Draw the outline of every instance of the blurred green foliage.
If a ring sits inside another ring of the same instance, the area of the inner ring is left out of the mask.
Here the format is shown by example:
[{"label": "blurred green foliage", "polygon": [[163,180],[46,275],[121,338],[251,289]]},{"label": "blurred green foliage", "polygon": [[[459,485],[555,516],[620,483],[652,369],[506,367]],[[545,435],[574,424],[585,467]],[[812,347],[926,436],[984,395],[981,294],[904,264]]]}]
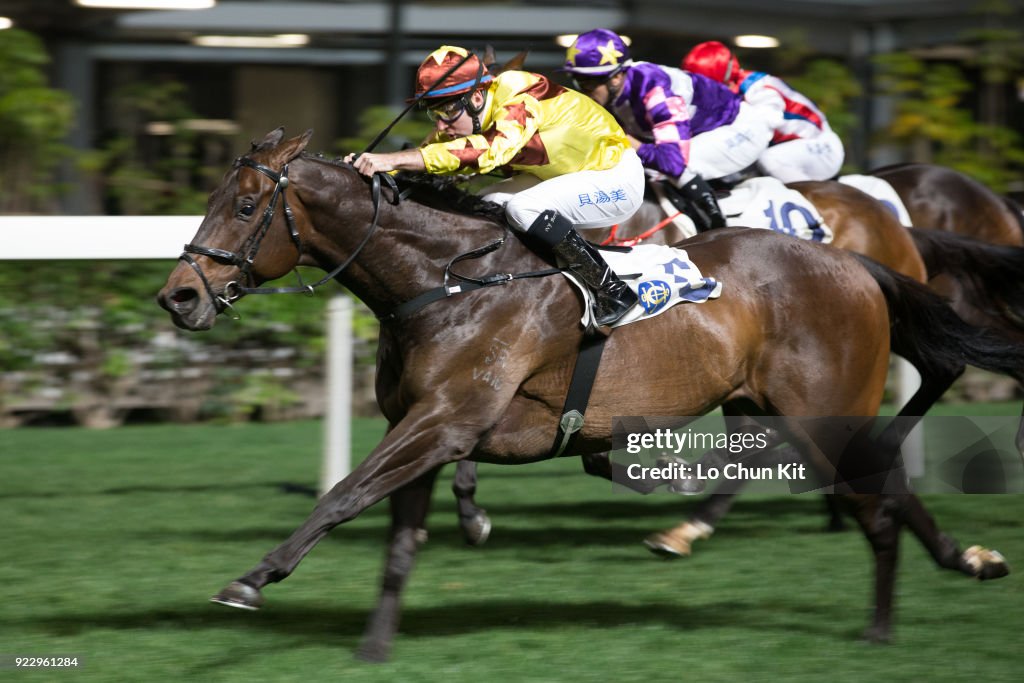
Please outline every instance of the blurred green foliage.
[{"label": "blurred green foliage", "polygon": [[978,3],[976,10],[983,18],[983,28],[963,32],[961,42],[969,50],[969,56],[962,62],[928,60],[904,53],[880,55],[874,60],[879,72],[880,94],[890,97],[895,110],[891,124],[879,134],[879,142],[900,144],[907,152],[907,160],[949,166],[970,175],[998,192],[1004,192],[1024,174],[1024,138],[1009,125],[1005,98],[1006,86],[1021,75],[1024,65],[1024,32],[1021,28],[1021,12],[1003,0],[988,0]]},{"label": "blurred green foliage", "polygon": [[[293,295],[250,297],[238,306],[239,321],[225,316],[214,329],[201,335],[176,331],[154,297],[176,264],[172,261],[0,261],[0,407],[23,400],[56,373],[69,388],[65,401],[112,402],[127,384],[143,382],[143,372],[154,367],[179,368],[202,365],[196,358],[221,358],[227,367],[240,352],[259,349],[283,351],[292,367],[319,373],[325,347],[323,314],[328,296],[343,290],[329,283],[314,296]],[[187,123],[198,116],[186,105],[186,85],[175,82],[129,84],[112,95],[116,127],[99,148],[81,159],[80,167],[94,175],[112,212],[133,215],[192,215],[205,213],[207,197],[226,169],[205,166],[197,151],[197,134]],[[46,151],[45,140],[60,140],[68,130],[46,122],[63,111],[69,122],[71,109],[45,108],[39,103],[64,101],[45,88],[39,66],[47,62],[39,41],[25,32],[0,31],[0,58],[12,68],[0,70],[0,154],[13,154],[26,139]],[[235,419],[272,415],[296,401],[288,377],[234,369],[224,381],[217,381],[207,403],[212,414]],[[373,364],[377,322],[364,306],[357,304],[353,323],[358,365]],[[45,110],[37,118],[15,119],[9,102],[31,102]],[[149,135],[146,128],[156,122],[165,128],[162,135]],[[321,272],[303,273],[305,281],[317,281]],[[159,334],[172,334],[176,342],[156,341]],[[21,168],[7,163],[0,172]],[[44,356],[66,360],[42,362]],[[14,210],[9,200],[2,208]]]},{"label": "blurred green foliage", "polygon": [[970,175],[998,192],[1005,192],[1009,183],[1020,176],[1024,168],[1024,142],[1019,134],[1005,125],[979,121],[974,113],[962,99],[975,88],[959,66],[947,63],[931,63],[907,54],[889,54],[877,57],[880,91],[894,100],[894,114],[891,124],[879,134],[879,142],[895,142],[908,150],[907,160],[949,166]]},{"label": "blurred green foliage", "polygon": [[54,174],[60,164],[71,157],[70,149],[62,142],[73,125],[75,104],[72,97],[66,93],[48,86],[44,70],[50,60],[40,40],[30,33],[14,28],[0,31],[0,184],[3,188],[0,198],[0,212],[23,213],[44,210],[59,189]]},{"label": "blurred green foliage", "polygon": [[[361,112],[358,119],[358,130],[354,135],[339,139],[336,144],[339,155],[345,155],[351,152],[361,152],[375,139],[377,135],[393,122],[400,110],[387,106],[371,106]],[[373,151],[378,152],[387,152],[400,150],[408,146],[417,146],[434,130],[434,125],[420,109],[414,107],[394,125],[386,137],[382,139]]]},{"label": "blurred green foliage", "polygon": [[[106,202],[118,213],[128,215],[191,215],[204,213],[208,188],[214,169],[204,168],[195,155],[197,134],[185,124],[197,115],[184,103],[187,87],[181,82],[135,83],[122,87],[112,95],[113,113],[110,119],[120,123],[114,132],[99,149],[84,158],[81,163],[82,169],[99,175]],[[157,122],[171,126],[167,135],[146,136],[146,126]]]}]

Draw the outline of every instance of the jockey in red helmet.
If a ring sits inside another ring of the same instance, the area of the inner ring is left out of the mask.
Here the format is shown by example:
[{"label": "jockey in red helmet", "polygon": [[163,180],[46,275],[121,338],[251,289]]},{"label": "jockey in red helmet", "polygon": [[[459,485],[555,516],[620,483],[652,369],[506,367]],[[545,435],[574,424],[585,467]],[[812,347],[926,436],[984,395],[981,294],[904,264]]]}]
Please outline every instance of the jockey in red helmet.
[{"label": "jockey in red helmet", "polygon": [[511,70],[492,76],[477,56],[460,47],[443,46],[426,57],[417,73],[416,97],[435,123],[435,131],[420,148],[385,154],[365,154],[346,157],[365,175],[396,170],[425,171],[432,174],[483,173],[498,169],[512,176],[485,189],[485,198],[503,204],[507,220],[514,229],[527,233],[546,246],[593,291],[595,300],[594,320],[597,326],[614,324],[638,302],[635,293],[610,270],[599,251],[580,237],[575,228],[606,227],[625,220],[638,209],[644,198],[644,170],[626,135],[610,114],[587,98],[536,73]]},{"label": "jockey in red helmet", "polygon": [[743,97],[744,101],[763,112],[775,122],[771,143],[757,161],[763,172],[787,183],[806,180],[825,180],[835,177],[839,172],[844,159],[843,142],[831,129],[825,116],[810,99],[790,87],[781,79],[762,72],[752,72],[741,69],[738,60],[725,45],[717,41],[708,41],[695,46],[681,62],[682,68],[693,73],[701,74],[726,85]]},{"label": "jockey in red helmet", "polygon": [[725,220],[712,191],[705,181],[724,177],[753,165],[766,147],[771,136],[771,128],[726,87],[702,76],[689,74],[676,68],[631,60],[628,46],[617,33],[605,29],[595,29],[578,36],[567,52],[563,70],[571,74],[577,87],[610,111],[634,140],[634,145],[649,174],[656,180],[668,179],[698,211],[698,230],[724,226]]}]

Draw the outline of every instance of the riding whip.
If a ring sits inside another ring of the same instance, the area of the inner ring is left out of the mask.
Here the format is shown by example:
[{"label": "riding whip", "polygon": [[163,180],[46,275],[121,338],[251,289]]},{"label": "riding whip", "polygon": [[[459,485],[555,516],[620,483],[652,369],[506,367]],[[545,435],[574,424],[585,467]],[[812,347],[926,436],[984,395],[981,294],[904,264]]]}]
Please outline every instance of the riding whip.
[{"label": "riding whip", "polygon": [[412,108],[418,104],[422,97],[432,90],[460,67],[475,54],[467,50],[467,54],[445,72],[420,95],[407,105],[386,128],[382,130],[368,146],[354,158],[357,158],[363,154],[371,152],[387,135],[390,131]]}]

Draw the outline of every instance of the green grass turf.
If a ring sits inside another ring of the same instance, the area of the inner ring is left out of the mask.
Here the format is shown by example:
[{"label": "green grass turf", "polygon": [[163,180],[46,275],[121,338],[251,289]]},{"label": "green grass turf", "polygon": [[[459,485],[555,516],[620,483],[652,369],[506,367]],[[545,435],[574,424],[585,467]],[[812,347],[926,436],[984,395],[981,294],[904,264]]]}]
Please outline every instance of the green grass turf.
[{"label": "green grass turf", "polygon": [[[611,493],[609,483],[582,475],[575,458],[517,467],[482,466],[480,499],[496,525],[486,547],[463,546],[449,489],[451,468],[442,475],[430,520],[431,533],[405,594],[403,623],[390,662],[372,666],[352,658],[376,595],[387,521],[386,504],[329,533],[287,581],[266,588],[267,606],[256,614],[209,604],[207,597],[252,566],[306,517],[314,500],[300,491],[316,486],[322,432],[318,422],[239,426],[137,426],[103,432],[42,428],[0,431],[0,655],[78,655],[84,666],[73,672],[0,670],[4,681],[624,681],[1018,681],[1021,675],[1024,590],[1020,573],[988,584],[936,569],[917,543],[904,533],[894,643],[871,647],[858,639],[870,613],[871,573],[868,548],[859,533],[822,534],[821,500],[812,495],[743,498],[712,539],[700,542],[691,559],[667,562],[648,554],[639,543],[645,534],[680,520],[695,501],[663,494],[642,497]],[[1000,549],[1014,565],[1024,561],[1024,496],[927,496],[926,500],[941,526],[964,544],[982,543]],[[354,431],[355,453],[366,453],[383,433],[380,421],[357,421]]]}]

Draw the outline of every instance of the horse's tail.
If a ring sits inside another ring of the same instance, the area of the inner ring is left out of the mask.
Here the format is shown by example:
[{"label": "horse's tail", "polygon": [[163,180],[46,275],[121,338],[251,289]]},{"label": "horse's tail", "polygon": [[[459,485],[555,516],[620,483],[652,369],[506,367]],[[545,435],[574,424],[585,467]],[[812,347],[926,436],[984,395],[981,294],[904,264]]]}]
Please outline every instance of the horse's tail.
[{"label": "horse's tail", "polygon": [[992,244],[946,231],[915,228],[909,231],[924,262],[930,278],[945,274],[961,285],[965,298],[965,302],[992,319],[993,324],[1002,328],[1024,332],[1024,277],[1024,248]]},{"label": "horse's tail", "polygon": [[923,376],[947,374],[951,371],[957,372],[966,364],[990,371],[1011,376],[1020,381],[1024,381],[1024,343],[996,329],[975,327],[959,317],[942,297],[917,281],[897,273],[869,258],[858,254],[853,254],[876,280],[884,295],[889,308],[891,325],[891,350],[913,364]]}]

